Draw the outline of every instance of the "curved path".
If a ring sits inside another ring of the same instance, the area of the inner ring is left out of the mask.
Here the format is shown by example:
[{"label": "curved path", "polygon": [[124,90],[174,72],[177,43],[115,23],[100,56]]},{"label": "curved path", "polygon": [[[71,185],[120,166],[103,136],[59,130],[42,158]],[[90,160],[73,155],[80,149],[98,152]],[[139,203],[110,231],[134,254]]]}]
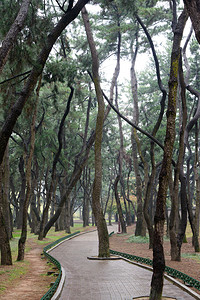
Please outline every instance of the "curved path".
[{"label": "curved path", "polygon": [[[152,272],[133,264],[131,264],[123,260],[87,260],[88,256],[92,257],[98,255],[98,246],[97,231],[80,235],[61,244],[50,252],[57,260],[59,260],[66,273],[66,279],[60,298],[62,300],[116,300],[121,299],[126,300],[130,300],[134,297],[145,296],[149,295]],[[190,295],[166,279],[164,285],[163,296],[174,297],[178,300],[188,300],[197,298]],[[114,227],[110,227],[109,230],[112,231]]]}]

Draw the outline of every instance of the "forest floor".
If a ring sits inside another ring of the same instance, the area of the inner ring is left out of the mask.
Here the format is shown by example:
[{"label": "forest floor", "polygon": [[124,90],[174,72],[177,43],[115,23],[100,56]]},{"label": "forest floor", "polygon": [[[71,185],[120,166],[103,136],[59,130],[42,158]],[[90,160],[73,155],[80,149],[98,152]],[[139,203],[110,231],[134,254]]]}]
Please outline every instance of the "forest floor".
[{"label": "forest floor", "polygon": [[[47,276],[47,272],[53,268],[52,264],[47,264],[47,260],[40,257],[44,246],[48,243],[48,236],[44,241],[44,243],[38,244],[36,238],[28,238],[27,245],[27,251],[24,262],[14,262],[12,266],[0,266],[0,299],[13,300],[13,299],[18,300],[40,300],[50,287],[51,282],[55,282],[55,277],[51,276]],[[170,244],[169,240],[165,240],[164,242],[166,265],[178,270],[200,281],[200,258],[200,254],[195,254],[194,250],[191,243],[191,237],[187,237],[187,242],[182,245],[182,258],[181,262],[172,262],[170,259]],[[127,228],[127,234],[115,234],[110,237],[110,249],[152,259],[152,250],[149,251],[147,239],[135,238],[134,235],[134,226],[132,226]],[[91,230],[91,227],[87,227],[86,230]],[[60,238],[59,232],[55,235]],[[128,242],[131,238],[132,242]],[[196,292],[199,292],[195,289]]]}]

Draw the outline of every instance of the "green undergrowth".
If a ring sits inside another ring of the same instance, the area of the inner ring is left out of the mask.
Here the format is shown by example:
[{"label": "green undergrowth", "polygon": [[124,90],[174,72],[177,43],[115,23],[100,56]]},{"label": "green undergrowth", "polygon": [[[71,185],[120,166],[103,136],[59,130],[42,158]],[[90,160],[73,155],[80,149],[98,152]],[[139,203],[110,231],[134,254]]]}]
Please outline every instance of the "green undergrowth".
[{"label": "green undergrowth", "polygon": [[185,258],[195,259],[193,260],[197,261],[197,263],[200,263],[200,253],[182,253],[181,256]]},{"label": "green undergrowth", "polygon": [[[144,236],[136,236],[133,234],[134,235],[129,236],[126,242],[130,243],[134,243],[143,244],[149,243],[149,237],[148,235]],[[164,241],[169,241],[169,237],[165,236],[164,239]]]},{"label": "green undergrowth", "polygon": [[131,235],[127,240],[128,243],[132,243],[145,244],[149,242],[149,238],[146,236],[139,236]]}]

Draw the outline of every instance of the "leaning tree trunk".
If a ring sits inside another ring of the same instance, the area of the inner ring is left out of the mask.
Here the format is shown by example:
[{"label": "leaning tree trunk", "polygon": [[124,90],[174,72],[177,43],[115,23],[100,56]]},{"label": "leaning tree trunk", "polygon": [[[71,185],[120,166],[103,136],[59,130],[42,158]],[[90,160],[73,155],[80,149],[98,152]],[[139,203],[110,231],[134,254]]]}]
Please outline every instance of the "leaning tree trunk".
[{"label": "leaning tree trunk", "polygon": [[40,225],[40,229],[39,233],[38,240],[42,240],[44,236],[44,232],[45,224],[47,223],[48,219],[49,208],[51,203],[52,199],[53,192],[56,187],[54,186],[56,181],[55,179],[56,177],[56,166],[59,159],[60,154],[63,146],[63,132],[64,124],[65,120],[69,113],[70,109],[70,105],[73,97],[74,89],[74,88],[70,86],[70,92],[65,110],[59,126],[58,136],[58,140],[59,144],[58,149],[54,157],[53,163],[52,166],[52,171],[50,184],[47,193],[46,204],[44,208]]},{"label": "leaning tree trunk", "polygon": [[176,102],[178,83],[178,74],[180,54],[180,45],[182,38],[183,31],[187,18],[187,14],[185,9],[182,13],[180,16],[175,31],[171,59],[170,75],[169,84],[168,106],[167,113],[167,124],[164,148],[164,153],[162,165],[161,170],[159,177],[159,187],[157,197],[156,210],[154,220],[154,231],[153,254],[153,272],[151,285],[150,300],[160,300],[162,297],[163,284],[165,265],[165,261],[163,245],[164,226],[165,218],[165,213],[166,199],[168,186],[169,176],[170,176],[173,148],[175,137]]},{"label": "leaning tree trunk", "polygon": [[28,209],[31,193],[31,173],[32,159],[34,154],[35,140],[35,133],[36,135],[35,126],[37,114],[37,107],[39,99],[39,92],[41,84],[41,76],[38,84],[37,91],[36,101],[32,119],[31,128],[30,148],[29,153],[27,156],[26,169],[26,192],[25,199],[23,205],[22,226],[21,235],[18,244],[18,254],[17,261],[21,261],[24,260],[25,250],[25,245],[27,237],[27,227],[28,213]]},{"label": "leaning tree trunk", "polygon": [[104,103],[102,91],[100,86],[99,67],[98,57],[95,44],[93,38],[90,26],[87,12],[84,7],[82,10],[82,15],[89,45],[91,53],[92,59],[92,67],[93,77],[95,88],[98,104],[98,111],[96,123],[95,138],[95,175],[92,194],[92,207],[95,218],[97,225],[98,234],[99,240],[99,257],[105,257],[110,256],[109,251],[109,240],[106,222],[103,213],[101,206],[100,200],[102,185],[102,163],[101,150],[103,129],[104,119]]}]

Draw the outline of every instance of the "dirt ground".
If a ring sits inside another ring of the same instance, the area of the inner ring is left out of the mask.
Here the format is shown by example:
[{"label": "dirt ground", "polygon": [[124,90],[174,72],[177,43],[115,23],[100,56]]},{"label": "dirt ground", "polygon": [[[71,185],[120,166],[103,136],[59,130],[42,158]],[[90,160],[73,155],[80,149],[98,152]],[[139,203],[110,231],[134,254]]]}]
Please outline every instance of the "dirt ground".
[{"label": "dirt ground", "polygon": [[[13,300],[13,299],[18,300],[40,300],[44,294],[48,291],[51,282],[55,281],[55,277],[51,276],[46,276],[47,272],[51,267],[47,264],[47,260],[41,258],[43,246],[37,244],[33,241],[29,240],[27,247],[28,246],[32,248],[27,254],[25,258],[28,263],[27,265],[28,271],[26,275],[21,275],[20,278],[13,281],[11,287],[9,284],[4,292],[0,295],[0,299]],[[152,250],[148,250],[148,244],[127,243],[127,238],[134,233],[134,229],[132,226],[127,228],[129,233],[125,235],[115,234],[110,237],[110,249],[152,259]],[[181,271],[196,279],[200,281],[200,268],[199,261],[195,260],[191,258],[182,258],[182,262],[172,262],[170,259],[170,243],[165,241],[164,244],[165,251],[166,265]],[[182,245],[182,253],[189,253],[194,254],[193,248],[191,244],[191,240],[192,239],[188,238],[188,243]],[[5,274],[0,273],[0,282],[3,282]],[[13,268],[13,266],[8,266],[7,269]],[[193,289],[197,292],[199,291]],[[1,272],[1,266],[0,269]]]},{"label": "dirt ground", "polygon": [[[51,276],[46,276],[47,272],[50,270],[50,266],[47,264],[47,260],[41,258],[41,254],[43,250],[44,245],[37,245],[34,241],[30,240],[27,243],[27,247],[33,248],[25,255],[25,259],[27,264],[28,271],[25,275],[21,275],[20,278],[13,280],[11,285],[8,283],[4,292],[0,295],[0,299],[9,300],[22,300],[20,299],[27,300],[38,300],[42,298],[44,294],[48,291],[50,287],[50,283],[56,279]],[[6,279],[6,273],[2,274],[0,272],[0,282],[4,282],[4,276]],[[6,266],[7,270],[13,269],[14,265],[12,266]],[[1,272],[1,266],[0,269]]]}]

